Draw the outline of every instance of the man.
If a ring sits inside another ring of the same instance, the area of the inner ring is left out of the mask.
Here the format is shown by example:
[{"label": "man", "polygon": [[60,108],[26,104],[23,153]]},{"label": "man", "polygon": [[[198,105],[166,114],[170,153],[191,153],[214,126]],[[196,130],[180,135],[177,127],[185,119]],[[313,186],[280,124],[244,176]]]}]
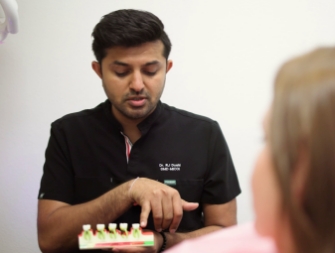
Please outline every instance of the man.
[{"label": "man", "polygon": [[217,123],[210,119],[171,107],[160,102],[165,83],[166,73],[172,68],[172,61],[168,59],[171,48],[171,44],[161,21],[151,13],[134,10],[119,10],[104,16],[93,31],[93,48],[97,61],[92,63],[92,68],[101,79],[108,100],[95,108],[68,115],[54,122],[51,129],[51,135],[46,152],[46,160],[39,194],[38,215],[38,235],[40,248],[44,252],[74,252],[78,249],[77,236],[80,232],[83,224],[91,224],[115,222],[140,223],[141,227],[154,231],[155,243],[154,247],[112,249],[124,252],[160,252],[185,239],[202,235],[236,223],[236,197],[240,192],[238,181],[227,145]]}]

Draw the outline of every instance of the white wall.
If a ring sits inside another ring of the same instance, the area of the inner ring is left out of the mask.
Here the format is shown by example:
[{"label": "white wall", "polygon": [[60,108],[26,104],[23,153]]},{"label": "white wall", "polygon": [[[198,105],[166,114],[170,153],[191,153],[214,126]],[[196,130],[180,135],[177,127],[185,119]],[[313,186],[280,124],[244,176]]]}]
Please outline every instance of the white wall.
[{"label": "white wall", "polygon": [[228,141],[233,156],[243,192],[238,198],[239,206],[238,213],[239,223],[253,219],[249,181],[256,155],[262,143],[261,122],[263,114],[271,100],[272,81],[276,70],[282,62],[292,56],[320,45],[334,44],[335,0],[289,0],[219,1],[171,0],[167,1],[109,0],[18,0],[21,21],[20,32],[16,35],[10,35],[0,49],[0,218],[0,252],[38,253],[36,230],[37,195],[44,159],[44,151],[48,140],[50,123],[65,114],[87,108],[93,107],[105,99],[100,82],[91,69],[90,64],[94,58],[91,49],[91,31],[102,15],[119,8],[133,8],[151,11],[162,19],[173,44],[171,57],[174,61],[174,67],[168,75],[166,88],[162,100],[167,103],[218,120]]}]

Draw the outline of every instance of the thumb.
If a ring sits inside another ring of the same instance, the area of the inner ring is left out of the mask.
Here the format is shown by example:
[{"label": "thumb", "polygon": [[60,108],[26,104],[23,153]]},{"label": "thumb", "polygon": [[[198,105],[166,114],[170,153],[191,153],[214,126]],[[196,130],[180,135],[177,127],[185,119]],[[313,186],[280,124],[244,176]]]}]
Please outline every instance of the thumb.
[{"label": "thumb", "polygon": [[199,203],[193,202],[188,202],[184,200],[182,200],[182,209],[185,211],[191,211],[196,209],[197,207],[198,209]]}]

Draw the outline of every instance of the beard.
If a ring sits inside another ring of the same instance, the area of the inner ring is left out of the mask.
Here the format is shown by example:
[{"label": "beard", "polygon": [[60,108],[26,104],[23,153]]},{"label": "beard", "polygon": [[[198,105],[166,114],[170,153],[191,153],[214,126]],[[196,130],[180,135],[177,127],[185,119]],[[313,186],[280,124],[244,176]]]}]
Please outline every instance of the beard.
[{"label": "beard", "polygon": [[[115,113],[121,115],[126,118],[132,120],[136,120],[143,119],[150,115],[155,109],[159,101],[164,89],[165,85],[165,78],[163,84],[160,89],[154,89],[154,96],[144,89],[138,92],[131,90],[125,94],[121,98],[111,92],[113,90],[108,89],[106,84],[103,81],[103,86],[106,94],[112,105],[112,112],[114,109],[114,116],[116,116]],[[132,103],[131,100],[138,100],[144,99],[143,105],[136,105],[136,103]]]},{"label": "beard", "polygon": [[149,104],[147,101],[146,105],[145,105],[141,107],[130,107],[123,104],[112,104],[117,111],[118,111],[124,116],[129,119],[139,119],[147,117],[148,115],[152,113],[152,112],[156,107],[157,103],[155,103],[155,104],[151,102]]},{"label": "beard", "polygon": [[[151,96],[147,92],[143,91],[138,93],[134,92],[127,93],[127,94],[123,96],[120,102],[110,96],[109,97],[113,107],[121,114],[125,117],[129,119],[133,119],[137,120],[142,118],[144,119],[145,118],[153,112],[157,105],[160,97],[159,95],[158,98],[153,100]],[[138,96],[145,99],[145,102],[143,106],[133,106],[129,103],[129,99]]]}]

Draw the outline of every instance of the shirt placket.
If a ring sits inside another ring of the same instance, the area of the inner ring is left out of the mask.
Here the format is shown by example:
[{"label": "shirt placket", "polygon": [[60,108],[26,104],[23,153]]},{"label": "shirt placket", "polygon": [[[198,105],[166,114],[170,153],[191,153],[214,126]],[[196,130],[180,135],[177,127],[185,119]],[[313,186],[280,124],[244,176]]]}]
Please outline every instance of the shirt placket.
[{"label": "shirt placket", "polygon": [[122,132],[120,133],[124,136],[126,149],[126,155],[127,163],[129,163],[129,159],[131,151],[133,145],[129,138],[123,133]]}]

